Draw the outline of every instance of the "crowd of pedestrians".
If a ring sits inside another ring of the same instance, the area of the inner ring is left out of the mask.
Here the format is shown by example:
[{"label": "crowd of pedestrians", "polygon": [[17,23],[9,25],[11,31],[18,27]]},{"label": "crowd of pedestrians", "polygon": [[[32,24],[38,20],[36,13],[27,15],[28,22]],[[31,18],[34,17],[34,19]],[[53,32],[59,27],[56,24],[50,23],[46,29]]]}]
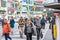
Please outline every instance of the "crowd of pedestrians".
[{"label": "crowd of pedestrians", "polygon": [[[36,34],[37,32],[36,37],[37,35],[37,40],[38,40],[43,37],[42,30],[40,29],[45,29],[45,22],[46,24],[48,20],[50,24],[51,25],[55,24],[54,19],[50,20],[51,18],[46,17],[46,19],[44,16],[42,17],[37,16],[33,18],[26,18],[20,17],[20,19],[18,21],[19,26],[18,26],[20,37],[21,38],[23,38],[23,34],[27,35],[26,36],[26,40],[32,40],[32,36],[34,32],[34,26],[32,25],[35,25],[36,29]],[[3,19],[2,24],[2,31],[3,29],[2,33],[5,37],[5,40],[8,40],[8,38],[11,40],[13,39],[9,36],[11,32],[11,35],[14,35],[14,27],[15,21],[13,17],[10,17],[10,23],[7,23],[9,22],[5,19]],[[51,26],[50,27],[51,29]],[[52,29],[53,29],[53,28],[52,27]],[[53,32],[52,31],[52,33],[53,33]]]}]

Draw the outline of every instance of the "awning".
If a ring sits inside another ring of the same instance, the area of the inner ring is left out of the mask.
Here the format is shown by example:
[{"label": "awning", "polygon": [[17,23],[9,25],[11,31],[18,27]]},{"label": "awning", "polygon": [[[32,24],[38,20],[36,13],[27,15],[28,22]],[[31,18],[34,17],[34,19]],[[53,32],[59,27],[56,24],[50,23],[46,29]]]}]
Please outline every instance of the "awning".
[{"label": "awning", "polygon": [[0,12],[7,12],[4,10],[0,10]]},{"label": "awning", "polygon": [[50,3],[43,6],[47,8],[59,9],[60,9],[60,3]]}]

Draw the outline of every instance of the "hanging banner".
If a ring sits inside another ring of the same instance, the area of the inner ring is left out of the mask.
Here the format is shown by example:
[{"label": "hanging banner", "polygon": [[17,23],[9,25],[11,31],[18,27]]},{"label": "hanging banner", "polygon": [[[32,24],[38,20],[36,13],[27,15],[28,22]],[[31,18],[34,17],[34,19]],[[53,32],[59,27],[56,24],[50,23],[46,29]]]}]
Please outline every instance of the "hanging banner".
[{"label": "hanging banner", "polygon": [[12,2],[14,0],[7,0],[7,2]]},{"label": "hanging banner", "polygon": [[35,0],[38,2],[43,2],[43,0]]}]

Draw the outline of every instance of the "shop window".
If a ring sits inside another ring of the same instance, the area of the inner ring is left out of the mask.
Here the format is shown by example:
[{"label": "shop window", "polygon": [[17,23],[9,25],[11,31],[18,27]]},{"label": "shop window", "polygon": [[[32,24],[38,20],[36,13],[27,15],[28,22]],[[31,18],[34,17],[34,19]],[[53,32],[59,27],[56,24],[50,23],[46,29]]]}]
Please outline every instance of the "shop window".
[{"label": "shop window", "polygon": [[2,7],[6,7],[6,1],[1,0],[1,5]]},{"label": "shop window", "polygon": [[11,6],[14,7],[14,4],[12,2]]}]

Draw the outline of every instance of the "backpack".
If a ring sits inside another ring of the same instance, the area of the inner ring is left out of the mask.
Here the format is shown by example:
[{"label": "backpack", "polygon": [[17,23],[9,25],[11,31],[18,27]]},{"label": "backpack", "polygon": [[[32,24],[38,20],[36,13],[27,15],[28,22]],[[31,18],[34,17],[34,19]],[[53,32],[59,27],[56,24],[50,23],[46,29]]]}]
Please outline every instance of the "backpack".
[{"label": "backpack", "polygon": [[41,23],[45,23],[46,21],[43,17],[41,20]]}]

